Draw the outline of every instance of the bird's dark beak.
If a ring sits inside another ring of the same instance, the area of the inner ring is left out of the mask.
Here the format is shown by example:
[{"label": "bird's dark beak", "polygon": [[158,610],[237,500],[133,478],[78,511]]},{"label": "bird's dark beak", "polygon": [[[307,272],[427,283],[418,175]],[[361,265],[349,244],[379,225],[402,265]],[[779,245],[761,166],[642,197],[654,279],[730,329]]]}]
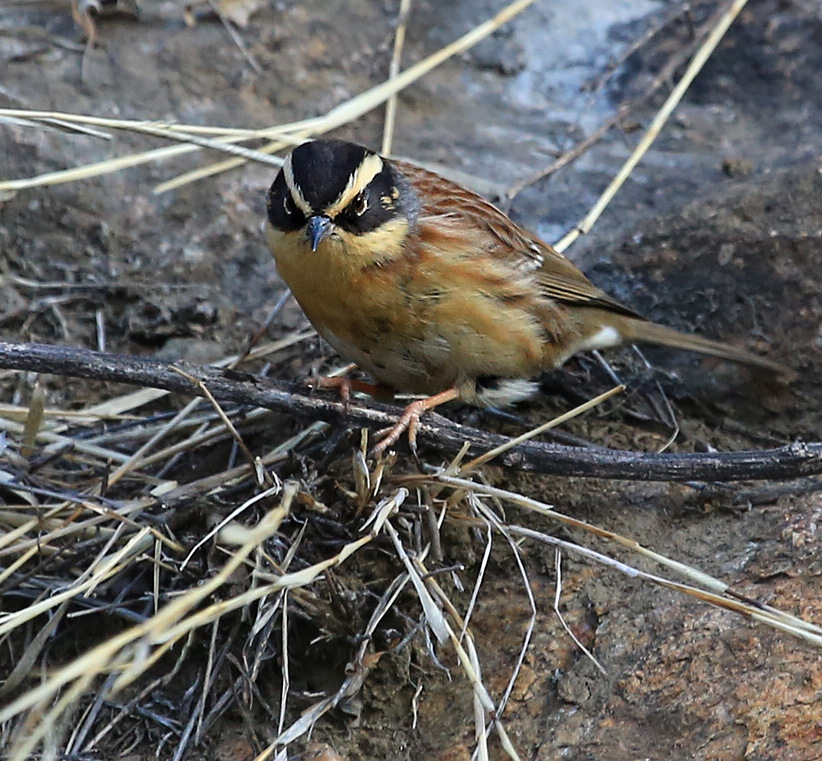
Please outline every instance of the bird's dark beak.
[{"label": "bird's dark beak", "polygon": [[312,251],[316,251],[320,242],[330,235],[334,226],[330,218],[326,216],[313,216],[308,219],[306,228],[307,236],[311,245]]}]

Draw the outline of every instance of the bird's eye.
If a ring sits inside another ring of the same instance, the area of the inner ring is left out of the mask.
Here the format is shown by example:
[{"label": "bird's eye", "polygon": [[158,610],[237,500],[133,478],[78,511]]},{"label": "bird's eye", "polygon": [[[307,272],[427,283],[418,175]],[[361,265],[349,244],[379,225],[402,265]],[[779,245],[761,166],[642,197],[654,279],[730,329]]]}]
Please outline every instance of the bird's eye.
[{"label": "bird's eye", "polygon": [[290,193],[286,193],[283,198],[283,206],[285,213],[289,216],[295,213],[296,209],[292,198]]},{"label": "bird's eye", "polygon": [[363,215],[368,210],[368,199],[364,193],[359,193],[354,199],[351,205],[351,207],[355,215],[359,217]]}]

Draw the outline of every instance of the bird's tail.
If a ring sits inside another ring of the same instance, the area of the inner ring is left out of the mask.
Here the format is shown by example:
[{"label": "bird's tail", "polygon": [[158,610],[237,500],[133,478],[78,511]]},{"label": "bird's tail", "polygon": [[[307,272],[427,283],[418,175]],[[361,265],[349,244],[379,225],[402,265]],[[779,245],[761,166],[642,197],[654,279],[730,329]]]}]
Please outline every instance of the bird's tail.
[{"label": "bird's tail", "polygon": [[620,326],[623,338],[626,343],[634,342],[666,346],[695,352],[727,360],[763,368],[780,375],[786,382],[795,379],[796,373],[785,366],[754,354],[742,348],[725,343],[682,332],[648,321],[627,319]]}]

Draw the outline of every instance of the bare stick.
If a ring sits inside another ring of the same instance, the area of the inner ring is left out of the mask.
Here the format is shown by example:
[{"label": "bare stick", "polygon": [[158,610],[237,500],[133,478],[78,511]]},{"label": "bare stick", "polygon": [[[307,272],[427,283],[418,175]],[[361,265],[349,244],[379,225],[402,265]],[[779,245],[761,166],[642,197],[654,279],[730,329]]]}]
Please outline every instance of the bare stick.
[{"label": "bare stick", "polygon": [[[311,419],[337,423],[344,422],[353,427],[384,428],[396,422],[397,408],[373,402],[367,407],[351,406],[346,415],[342,404],[320,395],[313,396],[288,384],[210,367],[198,367],[181,362],[171,363],[155,359],[107,354],[81,349],[33,344],[0,342],[0,369],[22,370],[159,388],[196,397],[203,393],[199,383],[205,384],[216,400],[260,407]],[[682,453],[646,453],[598,448],[580,448],[540,442],[524,442],[505,454],[500,461],[506,465],[556,475],[651,481],[739,480],[789,479],[822,474],[822,442],[796,443],[774,449],[733,452]],[[454,423],[437,414],[430,413],[419,423],[418,436],[447,452],[457,452],[468,441],[472,453],[479,454],[507,442],[505,437]],[[180,369],[199,382],[195,383],[179,374]]]}]

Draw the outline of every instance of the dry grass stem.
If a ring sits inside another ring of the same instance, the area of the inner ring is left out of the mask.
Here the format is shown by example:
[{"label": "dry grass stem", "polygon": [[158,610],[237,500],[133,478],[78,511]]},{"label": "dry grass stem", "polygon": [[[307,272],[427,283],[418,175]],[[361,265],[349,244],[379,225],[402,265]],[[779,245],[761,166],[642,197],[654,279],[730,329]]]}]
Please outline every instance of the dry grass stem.
[{"label": "dry grass stem", "polygon": [[[442,620],[452,647],[453,647],[465,674],[472,686],[475,704],[475,737],[478,742],[478,750],[487,754],[486,740],[488,731],[493,728],[500,740],[503,749],[510,758],[519,761],[520,757],[510,740],[504,726],[499,717],[499,710],[481,679],[480,661],[472,634],[467,629],[462,640],[454,631],[443,615]],[[458,627],[462,628],[463,621],[453,604],[434,578],[428,575],[428,571],[419,559],[414,558],[414,564],[421,576],[426,576],[425,584],[429,585],[436,594],[439,601],[445,608]],[[490,720],[490,725],[487,720],[486,713]],[[397,542],[392,535],[396,547]]]},{"label": "dry grass stem", "polygon": [[645,572],[585,547],[519,526],[506,525],[506,529],[513,534],[529,537],[590,559],[616,569],[632,577],[642,578],[689,595],[722,608],[734,611],[783,631],[789,632],[818,646],[822,646],[822,626],[813,623],[754,601],[744,602],[730,590],[727,584],[685,564],[668,558],[643,547],[637,542],[610,531],[560,513],[548,505],[514,492],[445,475],[435,475],[430,477],[431,482],[447,484],[475,494],[491,496],[545,516],[569,526],[583,530],[605,540],[614,542],[698,583],[704,584],[710,591],[673,581]]},{"label": "dry grass stem", "polygon": [[589,232],[633,170],[651,146],[676,107],[737,16],[747,4],[747,0],[732,0],[727,10],[722,15],[687,67],[685,72],[653,119],[639,143],[612,181],[582,221],[553,246],[557,251],[563,252],[580,236]]},{"label": "dry grass stem", "polygon": [[[531,582],[522,559],[520,547],[506,530],[503,523],[496,514],[485,505],[473,491],[468,496],[469,503],[480,517],[486,522],[489,529],[489,547],[491,527],[506,539],[523,583],[523,589],[529,604],[530,614],[529,621],[523,638],[518,657],[497,708],[497,718],[501,718],[514,687],[516,680],[520,673],[528,651],[536,624],[538,611],[536,601],[533,594]],[[466,614],[465,626],[467,627],[468,619]]]},{"label": "dry grass stem", "polygon": [[562,555],[560,549],[555,549],[555,573],[556,577],[555,594],[553,605],[554,610],[564,630],[577,646],[595,666],[603,676],[607,676],[607,671],[587,648],[580,641],[566,622],[560,610],[560,602],[562,591]]},{"label": "dry grass stem", "polygon": [[[220,616],[227,605],[213,605],[198,614],[185,618],[186,614],[225,582],[259,544],[275,533],[289,511],[297,487],[292,484],[284,492],[281,504],[266,515],[254,529],[249,529],[247,542],[235,552],[223,568],[211,579],[169,603],[148,620],[104,642],[76,660],[61,668],[40,686],[27,692],[0,710],[0,722],[4,722],[38,705],[43,707],[65,686],[72,685],[47,715],[48,720],[31,729],[28,735],[18,736],[10,755],[11,761],[24,761],[45,736],[68,704],[65,699],[70,695],[73,702],[87,690],[91,681],[98,674],[115,666],[120,673],[112,687],[112,692],[116,693],[143,673],[156,659],[156,655],[147,656],[145,646],[158,645],[157,652],[163,652],[181,636],[197,626],[203,615],[212,620]],[[35,605],[15,616],[14,627],[31,617],[31,610]],[[8,624],[0,624],[0,634],[7,630]],[[43,603],[53,604],[53,598]],[[98,579],[89,579],[95,585]]]},{"label": "dry grass stem", "polygon": [[[457,40],[389,80],[337,106],[322,116],[258,130],[210,129],[209,134],[217,135],[212,139],[199,137],[203,130],[190,129],[191,125],[170,125],[147,122],[105,119],[89,116],[19,109],[0,109],[0,116],[33,120],[58,118],[70,123],[76,122],[129,130],[177,141],[181,144],[115,158],[81,167],[53,172],[26,179],[0,181],[0,191],[11,191],[88,179],[153,161],[157,161],[205,148],[239,155],[219,165],[196,170],[196,177],[191,174],[162,184],[154,190],[159,193],[179,186],[195,179],[202,179],[215,173],[238,167],[250,160],[279,165],[269,154],[307,138],[328,132],[354,120],[374,109],[448,59],[469,49],[532,4],[535,0],[515,0],[486,22],[480,24]],[[237,142],[258,138],[274,140],[256,151],[237,146]]]},{"label": "dry grass stem", "polygon": [[[402,51],[404,44],[407,24],[411,8],[411,0],[400,0],[400,4],[397,27],[394,40],[393,52],[389,68],[389,81],[396,78],[400,70]],[[397,109],[397,92],[387,98],[381,151],[382,155],[390,155],[392,151],[393,136]]]},{"label": "dry grass stem", "polygon": [[627,388],[623,385],[619,385],[554,418],[524,433],[470,461],[459,468],[459,474],[465,475],[475,470],[480,466],[503,454],[519,444],[534,438],[549,430],[554,428],[598,406],[617,394],[622,392]]}]

